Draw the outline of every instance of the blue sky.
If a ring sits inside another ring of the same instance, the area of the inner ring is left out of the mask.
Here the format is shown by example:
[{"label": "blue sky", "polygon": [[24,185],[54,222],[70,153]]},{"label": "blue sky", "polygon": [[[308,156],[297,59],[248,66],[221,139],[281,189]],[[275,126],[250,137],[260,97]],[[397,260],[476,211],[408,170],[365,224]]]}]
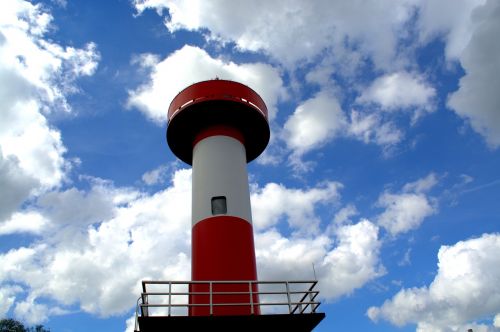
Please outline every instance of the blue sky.
[{"label": "blue sky", "polygon": [[10,0],[0,3],[0,317],[13,317],[29,324],[41,323],[55,331],[131,331],[133,312],[142,279],[188,280],[190,275],[190,168],[176,159],[165,143],[166,112],[173,96],[189,84],[217,77],[246,83],[263,97],[270,111],[272,139],[265,153],[248,166],[259,279],[311,279],[315,265],[326,318],[315,331],[347,330],[352,331],[500,331],[500,235],[499,231],[500,155],[500,4],[497,0],[306,1],[52,1],[32,2]]}]

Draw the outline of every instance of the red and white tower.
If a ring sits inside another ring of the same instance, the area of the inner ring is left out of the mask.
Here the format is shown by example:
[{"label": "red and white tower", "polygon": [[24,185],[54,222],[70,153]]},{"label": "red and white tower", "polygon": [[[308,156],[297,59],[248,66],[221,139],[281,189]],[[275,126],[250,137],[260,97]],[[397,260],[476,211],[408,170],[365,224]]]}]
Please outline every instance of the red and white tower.
[{"label": "red and white tower", "polygon": [[[181,91],[173,100],[169,108],[168,117],[167,141],[172,151],[178,158],[192,166],[192,281],[206,281],[210,280],[229,281],[257,280],[257,277],[248,178],[246,164],[259,156],[267,145],[270,135],[267,109],[263,100],[255,91],[240,83],[224,80],[211,80],[194,84]],[[214,308],[213,315],[239,315],[258,314],[260,310],[257,304],[253,309],[248,306],[220,306]],[[224,302],[249,303],[248,295],[219,296],[215,295],[211,303]],[[248,286],[232,284],[221,284],[216,286],[215,292],[248,292]],[[192,306],[189,312],[191,316],[208,315],[208,308]],[[208,303],[208,295],[191,295],[190,300],[191,304]],[[194,285],[190,288],[192,292],[208,291],[207,285]],[[258,297],[254,294],[253,303],[258,303]]]},{"label": "red and white tower", "polygon": [[246,164],[259,156],[268,144],[270,136],[267,108],[261,97],[249,87],[237,82],[217,79],[194,84],[181,91],[171,102],[168,112],[167,142],[174,154],[183,161],[192,166],[192,281],[180,281],[142,280],[142,296],[138,299],[135,331],[145,332],[202,330],[223,332],[230,331],[269,331],[284,330],[300,332],[309,332],[325,317],[324,313],[317,312],[319,291],[314,290],[318,280],[279,280],[263,281],[257,279],[256,264],[248,179]]}]

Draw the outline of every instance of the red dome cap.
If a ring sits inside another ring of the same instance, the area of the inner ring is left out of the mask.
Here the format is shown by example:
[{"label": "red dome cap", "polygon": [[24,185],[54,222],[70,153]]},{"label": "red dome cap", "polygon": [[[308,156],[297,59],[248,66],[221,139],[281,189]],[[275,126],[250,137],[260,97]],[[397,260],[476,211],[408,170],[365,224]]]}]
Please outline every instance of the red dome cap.
[{"label": "red dome cap", "polygon": [[247,86],[237,82],[217,79],[193,84],[180,92],[171,102],[168,113],[167,142],[173,153],[180,159],[189,164],[192,164],[192,152],[194,140],[200,132],[212,127],[221,125],[231,127],[237,130],[243,135],[248,163],[260,155],[267,145],[270,137],[267,108],[261,97],[253,90]]}]

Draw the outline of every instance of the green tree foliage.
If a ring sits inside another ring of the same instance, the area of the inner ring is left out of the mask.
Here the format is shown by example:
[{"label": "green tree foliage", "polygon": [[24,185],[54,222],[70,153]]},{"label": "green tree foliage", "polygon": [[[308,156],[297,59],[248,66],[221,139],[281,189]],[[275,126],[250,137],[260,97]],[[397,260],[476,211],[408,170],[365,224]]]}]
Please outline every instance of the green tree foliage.
[{"label": "green tree foliage", "polygon": [[0,321],[0,332],[27,332],[27,331],[23,324],[13,319],[3,319],[1,320]]},{"label": "green tree foliage", "polygon": [[45,329],[43,325],[37,325],[33,327],[26,328],[22,323],[16,320],[12,319],[1,319],[0,322],[0,332],[50,332],[50,330],[46,329]]}]

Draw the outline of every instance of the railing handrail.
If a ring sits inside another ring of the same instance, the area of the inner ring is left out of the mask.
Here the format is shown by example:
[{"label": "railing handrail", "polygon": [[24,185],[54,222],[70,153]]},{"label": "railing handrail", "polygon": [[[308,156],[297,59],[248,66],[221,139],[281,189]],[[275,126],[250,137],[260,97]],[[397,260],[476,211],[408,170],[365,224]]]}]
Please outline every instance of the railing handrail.
[{"label": "railing handrail", "polygon": [[[143,286],[146,284],[166,284],[164,285],[173,284],[183,284],[187,285],[192,284],[211,284],[209,283],[218,284],[246,284],[250,283],[255,284],[284,284],[287,282],[290,284],[312,284],[312,288],[319,282],[316,280],[299,280],[277,281],[272,281],[250,280],[222,280],[212,281],[208,280],[204,281],[172,281],[150,280],[143,280],[142,282]],[[143,291],[145,290],[143,287]]]},{"label": "railing handrail", "polygon": [[[192,291],[190,292],[150,292],[142,293],[140,294],[157,296],[162,295],[208,295],[211,293],[214,295],[247,295],[251,293],[247,291],[211,291],[213,292],[205,291],[206,292],[200,291]],[[279,295],[286,294],[286,292],[272,291],[252,291],[251,294],[260,295]],[[309,294],[315,294],[315,296],[319,294],[319,291],[289,291],[289,294],[305,294],[306,296]]]}]

